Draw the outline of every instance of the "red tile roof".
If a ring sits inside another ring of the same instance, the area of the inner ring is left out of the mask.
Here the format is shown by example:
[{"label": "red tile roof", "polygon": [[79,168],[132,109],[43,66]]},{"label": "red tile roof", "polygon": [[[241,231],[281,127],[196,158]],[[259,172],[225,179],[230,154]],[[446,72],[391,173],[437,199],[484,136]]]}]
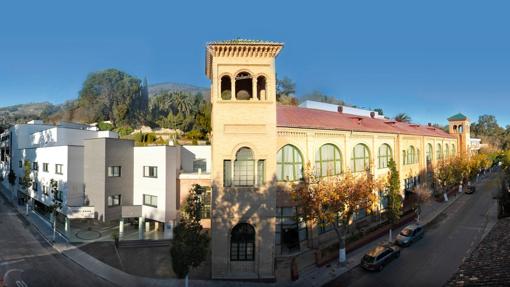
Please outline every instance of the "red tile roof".
[{"label": "red tile roof", "polygon": [[398,122],[390,120],[380,119],[328,111],[290,106],[277,105],[277,127],[304,128],[315,129],[336,130],[385,133],[426,136],[448,138],[455,138],[454,136],[440,129],[433,127],[421,125]]}]

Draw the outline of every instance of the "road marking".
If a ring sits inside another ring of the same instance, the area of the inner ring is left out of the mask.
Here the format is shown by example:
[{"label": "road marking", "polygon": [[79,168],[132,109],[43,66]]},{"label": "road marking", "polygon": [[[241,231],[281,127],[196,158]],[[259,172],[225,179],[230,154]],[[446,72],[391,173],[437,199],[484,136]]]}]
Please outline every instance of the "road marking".
[{"label": "road marking", "polygon": [[6,265],[13,264],[25,261],[25,259],[18,259],[20,260],[15,260],[2,262],[1,261],[0,266],[4,266]]},{"label": "road marking", "polygon": [[[11,269],[6,272],[5,273],[3,277],[3,281],[5,285],[7,281],[7,279],[10,273],[14,272],[18,272],[22,273],[25,271],[21,269]],[[17,287],[28,287],[25,282],[21,281],[21,282],[25,283],[25,286],[18,286],[18,281],[20,280],[17,280],[16,282],[15,280]]]},{"label": "road marking", "polygon": [[16,286],[17,287],[28,287],[28,284],[26,283],[22,280],[20,281],[18,280],[15,282]]}]

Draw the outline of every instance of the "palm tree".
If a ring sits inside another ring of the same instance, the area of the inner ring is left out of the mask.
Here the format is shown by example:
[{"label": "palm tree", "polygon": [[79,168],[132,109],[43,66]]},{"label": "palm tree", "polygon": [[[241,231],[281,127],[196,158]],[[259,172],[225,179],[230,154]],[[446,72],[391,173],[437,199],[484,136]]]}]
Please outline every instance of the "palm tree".
[{"label": "palm tree", "polygon": [[186,94],[181,92],[177,92],[172,94],[169,100],[173,108],[176,109],[177,113],[181,113],[187,115],[190,113],[193,105],[192,101],[188,94]]},{"label": "palm tree", "polygon": [[411,122],[411,117],[405,113],[400,113],[396,115],[394,119],[396,120],[394,121],[401,122],[407,122],[407,123]]}]

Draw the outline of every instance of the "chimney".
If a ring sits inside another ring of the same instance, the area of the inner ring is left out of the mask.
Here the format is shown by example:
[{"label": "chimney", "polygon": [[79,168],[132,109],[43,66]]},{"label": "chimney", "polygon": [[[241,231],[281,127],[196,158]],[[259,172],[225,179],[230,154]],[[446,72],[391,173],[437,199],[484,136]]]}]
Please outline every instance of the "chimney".
[{"label": "chimney", "polygon": [[375,112],[371,111],[373,112],[370,112],[370,116],[371,118],[375,118]]},{"label": "chimney", "polygon": [[429,122],[428,125],[430,127],[433,125]]},{"label": "chimney", "polygon": [[337,109],[337,110],[339,113],[343,113],[343,106],[339,105]]}]

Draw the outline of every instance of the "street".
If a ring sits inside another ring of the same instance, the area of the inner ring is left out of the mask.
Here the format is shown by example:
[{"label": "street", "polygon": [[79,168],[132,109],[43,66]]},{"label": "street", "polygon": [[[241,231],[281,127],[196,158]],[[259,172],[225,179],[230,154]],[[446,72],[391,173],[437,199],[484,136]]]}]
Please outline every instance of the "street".
[{"label": "street", "polygon": [[489,232],[485,229],[496,221],[495,202],[491,194],[500,188],[498,177],[494,175],[479,185],[475,193],[470,195],[464,194],[426,227],[424,238],[407,248],[402,248],[400,257],[387,265],[382,272],[369,272],[364,270],[359,266],[335,279],[325,286],[443,286],[455,272],[462,262],[479,243],[484,232]]},{"label": "street", "polygon": [[79,286],[113,286],[113,285],[97,277],[57,252],[52,248],[22,216],[18,214],[10,204],[5,202],[5,198],[0,195],[0,286],[10,287]]}]

